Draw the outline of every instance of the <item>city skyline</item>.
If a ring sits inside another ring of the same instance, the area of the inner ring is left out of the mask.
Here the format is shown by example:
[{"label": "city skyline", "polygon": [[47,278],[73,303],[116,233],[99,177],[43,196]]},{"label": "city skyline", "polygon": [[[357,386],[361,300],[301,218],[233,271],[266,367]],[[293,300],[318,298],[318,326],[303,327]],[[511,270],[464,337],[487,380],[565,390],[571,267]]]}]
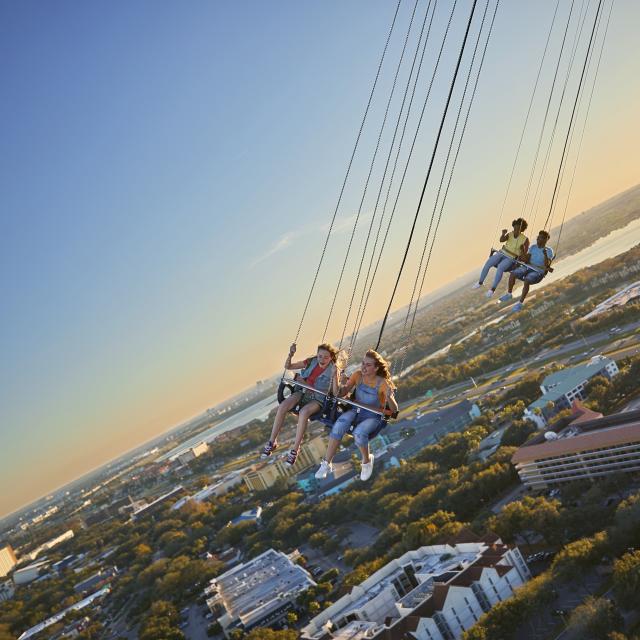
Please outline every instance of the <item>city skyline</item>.
[{"label": "city skyline", "polygon": [[[9,216],[4,236],[5,311],[2,315],[1,423],[5,442],[0,458],[4,483],[16,489],[0,501],[0,517],[97,468],[280,369],[299,320],[393,12],[391,4],[381,2],[300,6],[286,1],[277,15],[256,1],[242,7],[196,3],[189,9],[148,3],[110,8],[66,2],[57,6],[7,5],[0,9],[6,54],[1,61],[10,99],[0,106],[6,150],[1,179]],[[480,264],[495,237],[491,239],[555,3],[544,2],[531,6],[500,6],[424,295]],[[638,183],[638,132],[634,124],[639,62],[631,55],[640,8],[630,1],[615,4],[567,215],[567,219]],[[341,255],[353,224],[366,163],[354,171],[352,193],[343,205],[325,267],[300,342],[300,353],[312,351],[323,329]],[[409,177],[401,203],[405,217],[389,242],[374,300],[365,317],[365,325],[382,317],[424,171],[430,140],[420,140],[417,168]],[[518,208],[527,178],[524,168],[516,177],[504,218]],[[459,42],[468,1],[457,10],[451,43]],[[412,283],[403,281],[394,307],[406,306]],[[406,29],[412,5],[401,2],[398,30]],[[330,324],[329,338],[340,337],[341,316]],[[444,27],[446,14],[436,13],[433,30]],[[443,74],[450,74],[453,50],[447,51]],[[423,127],[435,131],[436,108]],[[466,246],[462,256],[452,252],[462,238]],[[345,290],[337,305],[343,310],[349,298]],[[363,217],[371,216],[372,203],[367,200]],[[442,98],[445,84],[433,89]],[[348,277],[358,268],[350,262]]]}]

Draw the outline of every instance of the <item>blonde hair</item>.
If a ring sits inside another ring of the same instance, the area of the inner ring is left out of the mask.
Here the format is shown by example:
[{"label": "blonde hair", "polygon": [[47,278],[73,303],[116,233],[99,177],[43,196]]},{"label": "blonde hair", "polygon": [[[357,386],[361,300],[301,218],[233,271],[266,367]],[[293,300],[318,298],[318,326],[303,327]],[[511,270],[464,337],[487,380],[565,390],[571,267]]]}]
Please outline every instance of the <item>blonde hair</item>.
[{"label": "blonde hair", "polygon": [[376,364],[376,375],[384,378],[389,386],[393,391],[396,387],[391,378],[391,373],[389,363],[376,351],[371,349],[366,352],[364,357],[372,358]]}]

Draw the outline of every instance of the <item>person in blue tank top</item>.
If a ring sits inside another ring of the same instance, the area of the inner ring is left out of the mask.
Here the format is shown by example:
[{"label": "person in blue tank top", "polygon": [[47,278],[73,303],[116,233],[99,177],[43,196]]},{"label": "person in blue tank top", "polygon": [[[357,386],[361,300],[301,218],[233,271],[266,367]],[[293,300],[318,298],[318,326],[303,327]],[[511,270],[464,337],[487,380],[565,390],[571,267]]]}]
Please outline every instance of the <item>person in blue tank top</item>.
[{"label": "person in blue tank top", "polygon": [[541,230],[537,236],[536,243],[529,248],[528,252],[524,257],[525,265],[521,265],[511,272],[508,284],[508,292],[499,298],[501,302],[507,302],[512,299],[512,292],[517,278],[523,282],[523,288],[520,300],[511,308],[514,312],[522,310],[524,301],[528,294],[531,285],[539,283],[551,269],[551,264],[554,257],[554,253],[552,248],[546,245],[551,235],[545,230]]},{"label": "person in blue tank top", "polygon": [[[355,388],[355,401],[378,411],[382,411],[387,415],[392,415],[398,411],[398,406],[394,396],[395,386],[392,381],[388,363],[375,350],[368,350],[365,355],[360,370],[353,373],[346,384],[340,388],[339,395],[344,396]],[[335,423],[331,431],[326,455],[315,475],[316,479],[324,479],[332,470],[332,460],[343,437],[355,421],[353,436],[362,456],[361,480],[366,481],[372,476],[374,457],[369,450],[369,436],[379,425],[381,416],[373,411],[362,410],[358,412],[353,408],[342,413]]]},{"label": "person in blue tank top", "polygon": [[317,393],[301,388],[285,399],[278,407],[270,438],[260,456],[264,458],[271,456],[278,445],[277,438],[283,426],[287,413],[300,404],[298,421],[294,445],[287,455],[286,462],[290,465],[295,464],[297,457],[306,429],[310,417],[321,410],[325,395],[330,390],[334,395],[338,395],[338,372],[342,368],[341,363],[342,352],[330,344],[324,343],[318,346],[316,355],[297,362],[291,362],[296,350],[296,345],[292,344],[284,367],[288,370],[303,370],[294,377],[316,389],[322,393]]}]

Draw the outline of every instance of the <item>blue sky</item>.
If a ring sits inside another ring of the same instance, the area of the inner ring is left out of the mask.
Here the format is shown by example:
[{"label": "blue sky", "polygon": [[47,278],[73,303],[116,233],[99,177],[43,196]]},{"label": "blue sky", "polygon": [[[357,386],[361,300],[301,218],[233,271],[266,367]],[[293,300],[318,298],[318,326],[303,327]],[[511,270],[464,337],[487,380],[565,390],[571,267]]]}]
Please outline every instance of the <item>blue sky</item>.
[{"label": "blue sky", "polygon": [[[3,443],[0,458],[4,487],[19,480],[20,490],[0,503],[0,512],[11,510],[278,370],[295,331],[396,3],[353,0],[346,2],[271,2],[4,3],[0,9],[0,70],[2,75],[0,185],[3,201],[1,334],[0,415]],[[501,5],[427,288],[435,288],[479,263],[486,251],[504,189],[555,1]],[[631,0],[617,0],[588,128],[568,215],[573,215],[638,181],[636,109],[638,67],[633,28],[640,10]],[[401,207],[402,215],[389,244],[368,322],[380,316],[415,205],[447,81],[445,75],[434,87],[434,106],[428,112]],[[374,124],[363,139],[361,164],[357,164],[310,318],[300,342],[302,350],[313,350],[352,223],[375,134]],[[470,2],[460,1],[442,68],[450,69]],[[405,30],[413,3],[402,0],[397,33]],[[443,29],[450,4],[440,2],[433,32]],[[384,77],[371,119],[380,116],[389,75]],[[365,222],[372,212],[372,190],[363,210]],[[393,41],[388,61],[399,53],[400,39]],[[406,304],[408,279],[397,302]],[[453,259],[461,242],[466,257]],[[331,327],[333,338],[342,324],[338,318]],[[522,189],[525,172],[513,189]],[[419,1],[420,20],[427,4]]]}]

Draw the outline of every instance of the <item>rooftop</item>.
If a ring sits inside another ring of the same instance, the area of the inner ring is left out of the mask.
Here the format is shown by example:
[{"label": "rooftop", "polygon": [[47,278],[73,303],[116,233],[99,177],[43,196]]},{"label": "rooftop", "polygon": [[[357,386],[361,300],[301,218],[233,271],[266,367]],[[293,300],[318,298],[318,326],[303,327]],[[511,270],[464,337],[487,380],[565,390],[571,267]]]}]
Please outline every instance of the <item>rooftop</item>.
[{"label": "rooftop", "polygon": [[536,408],[544,408],[547,402],[557,399],[576,388],[577,386],[593,377],[603,370],[608,365],[614,363],[612,359],[599,355],[594,357],[586,364],[563,369],[545,377],[541,385],[547,390],[545,394],[529,406],[530,411]]},{"label": "rooftop", "polygon": [[548,458],[573,453],[640,441],[640,409],[580,422],[574,423],[559,433],[557,439],[546,440],[544,433],[521,446],[511,459],[514,464]]},{"label": "rooftop", "polygon": [[239,617],[245,627],[250,625],[252,621],[262,619],[271,611],[282,606],[283,601],[316,584],[303,568],[296,564],[285,554],[270,549],[248,562],[240,565],[212,580],[211,585],[218,592],[211,600],[218,600],[224,607],[231,621]]}]

